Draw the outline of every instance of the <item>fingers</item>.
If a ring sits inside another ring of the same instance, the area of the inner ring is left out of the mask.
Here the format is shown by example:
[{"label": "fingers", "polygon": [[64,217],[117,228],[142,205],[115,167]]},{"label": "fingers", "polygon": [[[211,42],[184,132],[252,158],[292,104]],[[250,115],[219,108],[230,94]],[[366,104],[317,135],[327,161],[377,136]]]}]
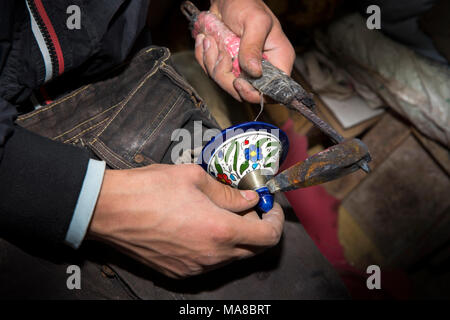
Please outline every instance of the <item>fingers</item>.
[{"label": "fingers", "polygon": [[240,96],[234,87],[233,84],[235,77],[232,72],[232,61],[230,55],[222,48],[218,47],[214,38],[200,34],[197,36],[196,41],[195,55],[197,60],[200,64],[205,72],[223,89],[233,96],[237,100],[241,101]]},{"label": "fingers", "polygon": [[259,220],[261,220],[260,219],[256,211],[254,210],[249,210],[244,212],[238,213],[243,217],[248,219]]},{"label": "fingers", "polygon": [[203,34],[198,34],[195,41],[195,56],[197,61],[204,71],[205,73],[207,72],[203,62],[203,42],[205,38],[205,35]]},{"label": "fingers", "polygon": [[244,22],[244,28],[241,40],[239,54],[239,63],[243,70],[253,77],[260,77],[262,74],[261,62],[262,54],[268,35],[272,28],[272,17],[263,10],[258,10],[254,15],[252,19],[246,19]]},{"label": "fingers", "polygon": [[260,92],[255,89],[251,84],[242,78],[235,78],[233,82],[234,87],[238,93],[242,100],[245,100],[251,103],[260,103]]},{"label": "fingers", "polygon": [[262,221],[266,223],[271,225],[275,230],[277,235],[278,235],[278,240],[281,235],[283,230],[285,216],[283,210],[280,205],[276,202],[274,202],[274,204],[273,209],[262,215]]},{"label": "fingers", "polygon": [[259,200],[259,196],[255,191],[247,190],[238,190],[217,181],[210,176],[206,174],[203,183],[198,186],[201,191],[213,202],[218,206],[224,209],[234,212],[241,212],[249,209],[254,207]]},{"label": "fingers", "polygon": [[[239,55],[239,64],[243,71],[253,77],[259,77],[262,73],[261,61],[263,52],[268,60],[276,66],[290,75],[295,58],[295,52],[290,42],[283,32],[281,26],[276,18],[271,14],[262,9],[256,9],[252,14],[252,18],[243,20],[242,33]],[[239,101],[247,101],[251,103],[260,103],[260,93],[248,82],[240,78],[237,79],[232,72],[232,60],[228,53],[220,45],[219,48],[213,37],[200,34],[196,37],[195,54],[197,60],[203,69],[219,86],[230,94]]]},{"label": "fingers", "polygon": [[[278,21],[274,17],[274,21],[269,19],[273,23],[266,22],[266,28],[270,26],[270,30],[264,29],[264,22],[262,28],[255,30],[251,29],[251,31],[244,30],[240,47],[239,60],[241,66],[249,75],[257,76],[261,75],[261,66],[260,62],[262,58],[262,54],[263,50],[266,58],[277,67],[288,74],[291,73],[295,58],[295,52],[290,42],[283,32]],[[234,80],[234,87],[242,99],[254,103],[260,103],[260,93],[249,83],[243,79],[239,78]],[[251,67],[255,63],[249,62],[252,59],[258,59],[257,74],[252,74]],[[259,33],[261,42],[256,38],[246,41],[244,46],[244,40],[247,36],[251,37],[255,33]],[[267,32],[266,39],[262,36]],[[251,24],[252,19],[247,24]]]},{"label": "fingers", "polygon": [[210,36],[205,36],[205,38],[203,41],[203,63],[205,67],[208,74],[214,79],[215,73],[215,69],[219,61],[218,59],[219,57],[219,50],[216,41]]},{"label": "fingers", "polygon": [[262,221],[258,216],[255,211],[250,211],[241,216],[246,220],[245,223],[241,221],[235,222],[233,225],[238,227],[237,234],[234,241],[235,245],[233,252],[233,256],[237,259],[243,259],[251,257],[259,253],[269,247],[275,246],[279,241],[282,234],[284,222],[284,214],[281,207],[278,203],[274,203],[273,209],[269,212],[263,215]]},{"label": "fingers", "polygon": [[[284,214],[282,208],[278,203],[274,203],[273,209],[263,215],[262,219],[255,219],[255,213],[250,211],[247,215],[230,215],[229,218],[235,221],[228,222],[232,225],[236,232],[235,240],[237,244],[262,247],[271,246],[277,244],[282,233],[284,222]],[[259,202],[259,196],[255,191],[234,189],[217,181],[207,174],[198,187],[209,199],[219,207],[226,210],[234,212],[241,212],[246,211],[254,207]]]},{"label": "fingers", "polygon": [[239,225],[238,233],[243,237],[239,239],[239,243],[242,245],[265,247],[273,246],[277,244],[282,234],[284,222],[284,214],[282,208],[278,203],[274,203],[273,209],[267,213],[263,214],[263,218],[257,221],[252,219],[244,219]]}]

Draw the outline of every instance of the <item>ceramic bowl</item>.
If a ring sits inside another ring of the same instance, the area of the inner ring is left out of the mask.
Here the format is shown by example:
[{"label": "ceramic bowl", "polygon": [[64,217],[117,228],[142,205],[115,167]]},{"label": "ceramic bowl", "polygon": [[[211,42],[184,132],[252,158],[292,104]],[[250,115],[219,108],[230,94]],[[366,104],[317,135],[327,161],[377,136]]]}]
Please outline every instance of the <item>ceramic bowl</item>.
[{"label": "ceramic bowl", "polygon": [[262,122],[248,122],[227,128],[208,142],[202,150],[202,167],[211,175],[221,182],[236,188],[243,189],[251,189],[257,191],[260,196],[260,200],[258,204],[258,208],[265,212],[269,211],[273,205],[273,197],[265,186],[266,182],[277,173],[288,152],[289,144],[288,138],[284,132],[276,126]]}]

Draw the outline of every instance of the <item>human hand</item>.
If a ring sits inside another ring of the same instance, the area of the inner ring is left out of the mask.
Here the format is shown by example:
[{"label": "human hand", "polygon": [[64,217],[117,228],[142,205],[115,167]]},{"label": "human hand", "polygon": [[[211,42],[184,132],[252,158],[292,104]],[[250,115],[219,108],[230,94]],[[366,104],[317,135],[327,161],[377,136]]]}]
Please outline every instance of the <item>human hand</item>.
[{"label": "human hand", "polygon": [[255,211],[249,210],[257,204],[259,198],[256,192],[237,190],[216,181],[199,166],[187,165],[153,165],[141,168],[126,170],[107,170],[88,234],[89,238],[109,243],[130,256],[166,275],[175,278],[181,278],[198,274],[238,259],[249,257],[268,247],[276,245],[281,237],[284,221],[284,215],[280,206],[276,203],[273,209],[260,219]]},{"label": "human hand", "polygon": [[[262,73],[261,61],[263,53],[271,63],[288,74],[291,73],[295,57],[294,49],[288,39],[283,32],[279,21],[262,0],[211,0],[210,11],[217,15],[228,27],[241,38],[239,54],[239,64],[242,70],[253,77],[260,77]],[[213,37],[200,34],[196,37],[195,54],[197,60],[207,74],[221,87],[239,101],[245,100],[252,103],[259,103],[261,94],[256,90],[244,79],[235,77],[232,72],[232,63],[231,58],[224,48],[218,46]]]}]

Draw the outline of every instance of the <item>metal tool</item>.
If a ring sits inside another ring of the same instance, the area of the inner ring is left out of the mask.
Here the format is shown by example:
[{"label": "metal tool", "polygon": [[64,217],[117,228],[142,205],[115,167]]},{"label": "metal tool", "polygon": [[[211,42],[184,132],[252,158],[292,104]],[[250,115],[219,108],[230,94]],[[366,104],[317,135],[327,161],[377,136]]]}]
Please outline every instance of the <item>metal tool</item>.
[{"label": "metal tool", "polygon": [[181,6],[181,10],[190,22],[191,31],[194,38],[201,33],[214,37],[218,45],[225,49],[231,56],[233,63],[233,74],[237,77],[242,77],[252,84],[258,91],[291,109],[295,110],[304,116],[331,139],[335,145],[287,169],[268,181],[263,182],[271,192],[286,191],[318,184],[335,179],[355,171],[360,168],[367,173],[371,171],[367,163],[372,160],[367,147],[360,139],[346,140],[327,123],[314,113],[315,103],[311,95],[303,89],[303,87],[281,70],[271,64],[263,54],[262,63],[262,76],[258,78],[253,78],[242,73],[239,66],[238,58],[240,38],[227,27],[214,13],[207,11],[199,11],[191,1],[184,1]]},{"label": "metal tool", "polygon": [[360,139],[352,139],[333,146],[310,157],[304,161],[296,164],[280,173],[271,179],[265,184],[271,193],[290,191],[295,189],[307,187],[319,184],[336,179],[353,172],[359,169],[358,163],[370,161],[370,156],[366,145]]}]

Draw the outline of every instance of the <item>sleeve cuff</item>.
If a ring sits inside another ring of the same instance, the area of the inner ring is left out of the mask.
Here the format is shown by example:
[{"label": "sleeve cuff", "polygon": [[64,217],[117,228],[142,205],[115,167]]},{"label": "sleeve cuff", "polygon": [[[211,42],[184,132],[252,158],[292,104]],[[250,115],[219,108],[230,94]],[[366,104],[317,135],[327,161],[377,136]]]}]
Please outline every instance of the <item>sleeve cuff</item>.
[{"label": "sleeve cuff", "polygon": [[79,248],[85,236],[92,217],[102,184],[106,165],[105,161],[101,161],[90,159],[88,163],[86,174],[82,186],[67,233],[66,232],[65,243],[75,249]]}]

